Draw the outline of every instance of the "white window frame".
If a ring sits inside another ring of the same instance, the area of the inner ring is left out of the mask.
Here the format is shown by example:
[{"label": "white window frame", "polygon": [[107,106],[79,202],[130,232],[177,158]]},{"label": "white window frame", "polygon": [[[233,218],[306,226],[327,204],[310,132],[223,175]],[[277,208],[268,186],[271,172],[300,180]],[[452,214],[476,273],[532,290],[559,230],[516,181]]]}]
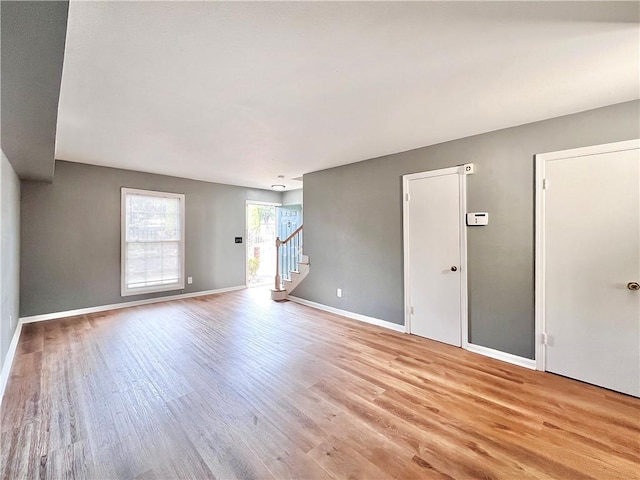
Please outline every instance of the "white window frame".
[{"label": "white window frame", "polygon": [[[185,288],[185,238],[186,234],[185,227],[185,195],[183,194],[137,189],[122,187],[121,190],[121,296],[128,296],[175,290],[181,290]],[[180,229],[179,251],[180,269],[180,277],[177,283],[171,284],[137,288],[127,288],[126,283],[126,267],[127,269],[126,246],[126,195],[141,195],[175,199],[179,199]]]}]

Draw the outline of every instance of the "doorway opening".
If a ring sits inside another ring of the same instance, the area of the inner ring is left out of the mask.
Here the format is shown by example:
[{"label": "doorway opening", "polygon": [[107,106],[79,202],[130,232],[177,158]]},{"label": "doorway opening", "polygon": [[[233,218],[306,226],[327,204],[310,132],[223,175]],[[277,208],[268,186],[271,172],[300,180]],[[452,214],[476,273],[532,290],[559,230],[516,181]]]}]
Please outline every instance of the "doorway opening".
[{"label": "doorway opening", "polygon": [[276,250],[275,243],[277,232],[277,214],[276,209],[279,204],[248,201],[246,210],[247,240],[246,283],[247,287],[262,286],[273,283],[276,270]]},{"label": "doorway opening", "polygon": [[[302,204],[296,204],[294,205],[285,205],[278,208],[277,211],[278,236],[281,240],[285,240],[301,226],[303,221],[302,216]],[[302,251],[303,245],[295,239],[294,242],[287,243],[282,249],[279,256],[280,262],[280,271],[283,278],[289,280],[290,276],[289,272],[292,270],[298,270],[298,265]]]}]

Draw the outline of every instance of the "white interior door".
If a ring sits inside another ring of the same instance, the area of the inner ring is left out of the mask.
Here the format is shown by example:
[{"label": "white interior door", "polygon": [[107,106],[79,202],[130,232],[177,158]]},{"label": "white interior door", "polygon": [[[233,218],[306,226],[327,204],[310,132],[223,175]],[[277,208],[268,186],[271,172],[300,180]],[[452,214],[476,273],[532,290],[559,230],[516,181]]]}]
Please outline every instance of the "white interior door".
[{"label": "white interior door", "polygon": [[455,172],[439,175],[435,172],[427,172],[435,176],[417,177],[413,175],[405,177],[405,191],[409,194],[405,212],[405,259],[407,299],[410,313],[409,325],[411,333],[456,346],[461,346],[461,301],[462,297],[461,284],[462,261],[461,242],[461,183],[459,174]]},{"label": "white interior door", "polygon": [[545,323],[548,344],[546,348],[546,370],[628,394],[640,396],[640,291],[634,290],[634,282],[640,282],[640,150],[636,149],[595,154],[547,161],[545,167]]}]

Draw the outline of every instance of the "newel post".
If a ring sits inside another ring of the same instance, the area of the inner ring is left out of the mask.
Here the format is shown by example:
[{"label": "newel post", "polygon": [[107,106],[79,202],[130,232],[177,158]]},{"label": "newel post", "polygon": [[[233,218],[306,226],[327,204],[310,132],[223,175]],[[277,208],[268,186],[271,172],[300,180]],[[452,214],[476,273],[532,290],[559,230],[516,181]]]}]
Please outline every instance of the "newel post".
[{"label": "newel post", "polygon": [[276,236],[275,246],[276,244],[276,268],[275,285],[275,289],[276,291],[280,291],[281,287],[280,264],[279,259],[280,253],[280,246],[282,243],[278,236],[277,238]]}]

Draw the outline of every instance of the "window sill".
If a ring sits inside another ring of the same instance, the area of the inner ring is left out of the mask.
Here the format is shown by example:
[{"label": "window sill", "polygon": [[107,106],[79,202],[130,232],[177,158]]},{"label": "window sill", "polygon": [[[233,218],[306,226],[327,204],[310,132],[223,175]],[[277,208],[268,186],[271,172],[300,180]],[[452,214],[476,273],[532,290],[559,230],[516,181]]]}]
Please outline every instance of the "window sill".
[{"label": "window sill", "polygon": [[153,293],[182,290],[184,289],[184,282],[177,284],[172,284],[150,287],[131,289],[121,289],[121,297],[141,295]]}]

